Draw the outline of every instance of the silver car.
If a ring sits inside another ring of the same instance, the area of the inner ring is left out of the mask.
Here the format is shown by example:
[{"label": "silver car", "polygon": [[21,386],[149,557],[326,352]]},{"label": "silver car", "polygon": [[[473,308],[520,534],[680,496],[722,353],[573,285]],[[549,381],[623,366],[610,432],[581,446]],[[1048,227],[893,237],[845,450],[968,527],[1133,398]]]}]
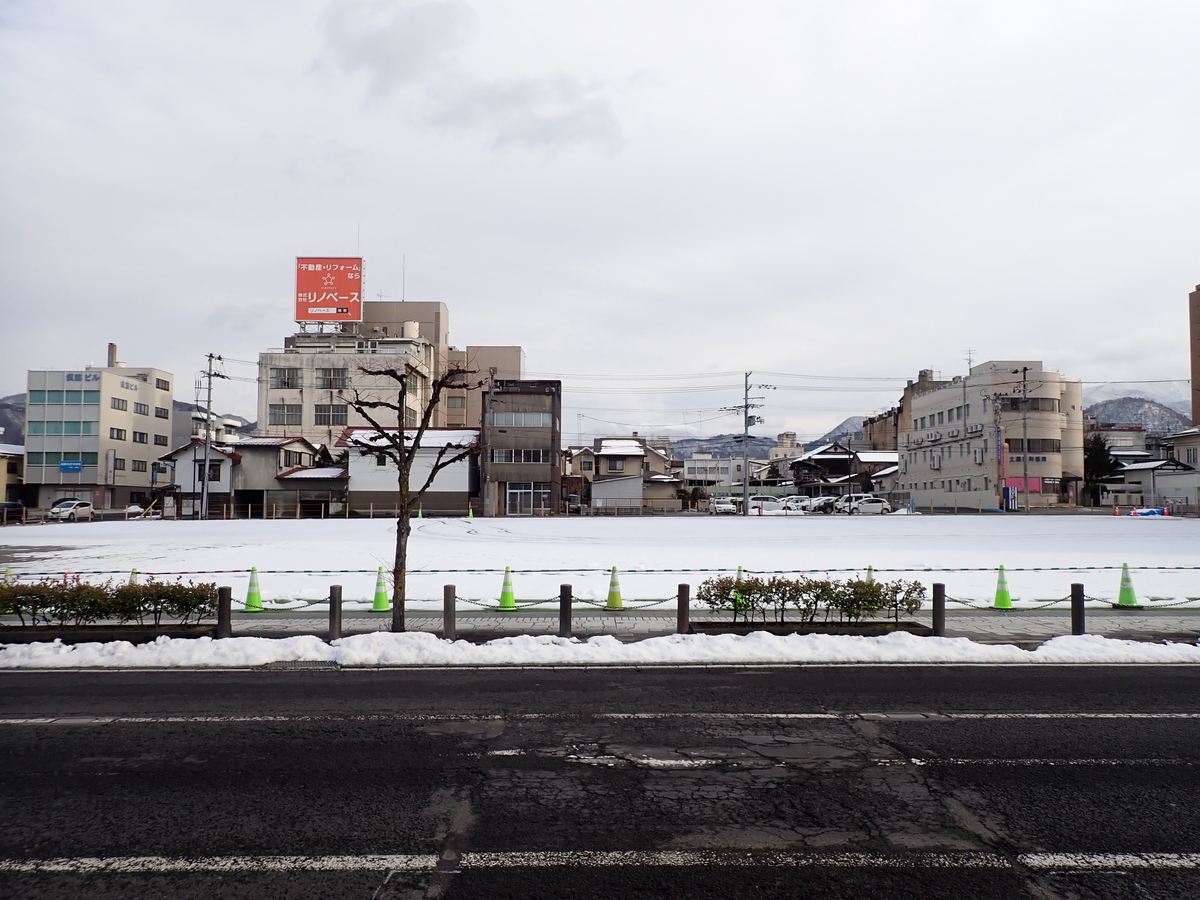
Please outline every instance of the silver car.
[{"label": "silver car", "polygon": [[59,521],[76,521],[80,519],[92,520],[94,512],[91,501],[72,499],[68,499],[57,503],[47,512],[47,519]]}]

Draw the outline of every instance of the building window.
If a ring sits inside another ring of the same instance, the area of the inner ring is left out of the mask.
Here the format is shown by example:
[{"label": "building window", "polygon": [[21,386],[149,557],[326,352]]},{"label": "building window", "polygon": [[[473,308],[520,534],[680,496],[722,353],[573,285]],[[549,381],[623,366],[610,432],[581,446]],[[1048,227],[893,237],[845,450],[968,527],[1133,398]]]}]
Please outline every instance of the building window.
[{"label": "building window", "polygon": [[518,463],[547,464],[552,462],[552,455],[550,449],[492,449],[491,454],[491,462],[496,463]]},{"label": "building window", "polygon": [[348,368],[316,368],[316,389],[342,390],[348,388]]},{"label": "building window", "polygon": [[134,413],[141,415],[149,415],[150,406],[147,404],[136,402],[134,404]]},{"label": "building window", "polygon": [[117,410],[126,411],[128,408],[128,404],[126,400],[121,398],[113,397],[110,401],[110,407]]},{"label": "building window", "polygon": [[171,388],[170,382],[164,379],[156,378],[155,384],[157,389],[163,391],[170,392]]},{"label": "building window", "polygon": [[145,492],[135,491],[131,491],[129,496],[131,504],[143,504],[147,501],[147,496]]},{"label": "building window", "polygon": [[405,427],[416,427],[418,423],[418,415],[415,409],[405,407]]},{"label": "building window", "polygon": [[127,439],[127,433],[125,429],[115,428],[109,428],[109,435],[110,439],[123,441]]},{"label": "building window", "polygon": [[85,451],[81,453],[81,460],[84,466],[96,466],[98,463],[98,453],[94,451],[90,452]]},{"label": "building window", "polygon": [[506,511],[508,515],[513,516],[532,515],[536,512],[550,512],[550,483],[521,483],[507,482]]},{"label": "building window", "polygon": [[377,468],[378,467],[386,467],[388,462],[388,458],[383,455],[377,455],[375,458]]},{"label": "building window", "polygon": [[284,450],[282,455],[283,461],[283,466],[286,468],[301,466],[305,465],[305,454],[299,451]]},{"label": "building window", "polygon": [[46,403],[46,390],[30,390],[28,393],[28,405],[41,405]]},{"label": "building window", "polygon": [[26,453],[26,466],[38,466],[42,465],[43,459],[43,453],[41,452],[30,451]]},{"label": "building window", "polygon": [[623,472],[625,467],[625,459],[611,458],[608,461],[608,466],[607,471],[612,472]]},{"label": "building window", "polygon": [[269,387],[273,389],[297,389],[302,387],[302,377],[300,368],[270,368]]},{"label": "building window", "polygon": [[461,409],[465,407],[465,397],[461,396],[448,396],[446,402],[447,408],[456,409]]},{"label": "building window", "polygon": [[124,471],[126,468],[126,462],[124,458],[114,458],[114,470],[120,471]]},{"label": "building window", "polygon": [[581,461],[581,471],[593,471],[593,462],[590,460]]},{"label": "building window", "polygon": [[347,417],[347,410],[349,408],[345,405],[315,405],[315,425],[346,425],[348,420]]},{"label": "building window", "polygon": [[82,402],[82,390],[68,390],[64,392],[64,402],[68,405],[80,405]]},{"label": "building window", "polygon": [[1185,462],[1188,464],[1197,464],[1200,453],[1200,448],[1186,448],[1186,457]]},{"label": "building window", "polygon": [[136,459],[131,461],[131,470],[134,472],[147,472],[148,470],[147,462],[144,460],[138,460]]},{"label": "building window", "polygon": [[148,443],[148,434],[144,432],[133,431],[132,436],[132,442],[135,443],[144,444]]},{"label": "building window", "polygon": [[161,446],[165,447],[169,445],[168,435],[163,435],[155,434],[154,437],[154,444],[157,446]]},{"label": "building window", "polygon": [[158,418],[165,419],[169,418],[169,411],[167,408],[159,407],[155,407],[154,415]]},{"label": "building window", "polygon": [[491,426],[504,427],[553,427],[553,417],[551,413],[545,412],[497,412],[487,414],[487,424]]},{"label": "building window", "polygon": [[937,424],[944,424],[944,417],[942,412],[937,413]]},{"label": "building window", "polygon": [[278,404],[269,404],[268,425],[302,425],[302,405]]},{"label": "building window", "polygon": [[919,428],[923,430],[927,427],[926,424],[926,417],[923,416],[919,419],[920,423]]},{"label": "building window", "polygon": [[[210,461],[208,464],[208,476],[207,481],[212,482],[221,480],[221,461]],[[206,480],[204,477],[204,462],[199,460],[196,464],[196,480],[202,483]]]}]

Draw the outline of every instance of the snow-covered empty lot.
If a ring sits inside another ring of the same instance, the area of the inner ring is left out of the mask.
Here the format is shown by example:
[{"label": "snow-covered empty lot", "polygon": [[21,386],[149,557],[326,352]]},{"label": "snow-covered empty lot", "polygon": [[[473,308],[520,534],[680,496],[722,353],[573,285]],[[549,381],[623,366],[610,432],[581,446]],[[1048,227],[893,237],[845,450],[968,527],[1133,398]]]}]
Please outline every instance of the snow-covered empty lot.
[{"label": "snow-covered empty lot", "polygon": [[[415,522],[409,550],[410,596],[439,604],[443,583],[455,583],[460,596],[493,600],[500,593],[502,569],[556,571],[519,573],[513,578],[518,599],[554,598],[561,583],[571,583],[579,597],[604,597],[608,587],[607,570],[616,565],[626,599],[673,597],[677,583],[700,584],[710,570],[790,571],[865,570],[872,565],[881,576],[946,582],[948,595],[988,600],[995,589],[995,566],[1006,565],[1014,599],[1064,597],[1072,581],[1083,581],[1091,597],[1116,598],[1120,574],[1114,570],[1088,571],[1088,567],[1116,567],[1129,562],[1139,596],[1200,597],[1200,519],[1019,515],[1002,516],[767,517],[482,519],[426,519]],[[343,583],[347,600],[370,598],[375,583],[372,574],[273,574],[271,570],[371,570],[390,565],[394,549],[395,521],[377,520],[180,521],[142,521],[10,527],[0,530],[0,564],[18,573],[96,572],[205,572],[259,568],[265,599],[325,597],[330,583]],[[240,572],[198,576],[234,586],[235,596],[244,596],[249,576]],[[1075,571],[1020,571],[1053,567]],[[924,569],[979,569],[934,572]]]}]

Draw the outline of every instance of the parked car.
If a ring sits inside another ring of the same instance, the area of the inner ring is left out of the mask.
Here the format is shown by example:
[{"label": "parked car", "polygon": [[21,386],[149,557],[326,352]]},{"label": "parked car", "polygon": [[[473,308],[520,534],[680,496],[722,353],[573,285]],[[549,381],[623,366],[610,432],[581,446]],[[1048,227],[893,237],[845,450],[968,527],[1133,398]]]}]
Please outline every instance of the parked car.
[{"label": "parked car", "polygon": [[710,514],[736,514],[737,509],[733,501],[728,498],[716,498],[710,501],[709,508]]},{"label": "parked car", "polygon": [[834,506],[837,500],[835,496],[822,496],[812,498],[809,509],[809,511],[816,513],[831,514],[834,510]]},{"label": "parked car", "polygon": [[791,511],[808,511],[811,505],[811,498],[799,496],[789,496],[783,500],[784,509]]},{"label": "parked car", "polygon": [[754,495],[749,498],[749,501],[751,514],[757,514],[758,510],[769,511],[776,511],[784,509],[783,504],[780,498],[768,495]]},{"label": "parked car", "polygon": [[0,503],[0,521],[6,521],[21,520],[22,514],[25,507],[21,501],[4,501]]},{"label": "parked car", "polygon": [[882,498],[872,497],[867,497],[854,504],[850,509],[850,514],[886,514],[890,513],[894,510],[889,503]]},{"label": "parked car", "polygon": [[862,493],[850,493],[838,497],[833,508],[835,512],[849,513],[854,505],[864,499],[872,495]]},{"label": "parked car", "polygon": [[74,499],[62,499],[54,504],[47,513],[47,519],[62,521],[76,521],[84,518],[91,520],[94,513],[93,507],[90,501]]}]

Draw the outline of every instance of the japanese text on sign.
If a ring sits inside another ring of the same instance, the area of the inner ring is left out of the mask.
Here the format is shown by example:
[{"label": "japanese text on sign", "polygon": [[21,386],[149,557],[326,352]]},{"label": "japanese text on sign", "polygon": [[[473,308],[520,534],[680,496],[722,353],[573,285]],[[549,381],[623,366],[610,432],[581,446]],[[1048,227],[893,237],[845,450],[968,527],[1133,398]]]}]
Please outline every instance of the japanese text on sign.
[{"label": "japanese text on sign", "polygon": [[295,320],[299,322],[362,322],[362,258],[297,258]]}]

